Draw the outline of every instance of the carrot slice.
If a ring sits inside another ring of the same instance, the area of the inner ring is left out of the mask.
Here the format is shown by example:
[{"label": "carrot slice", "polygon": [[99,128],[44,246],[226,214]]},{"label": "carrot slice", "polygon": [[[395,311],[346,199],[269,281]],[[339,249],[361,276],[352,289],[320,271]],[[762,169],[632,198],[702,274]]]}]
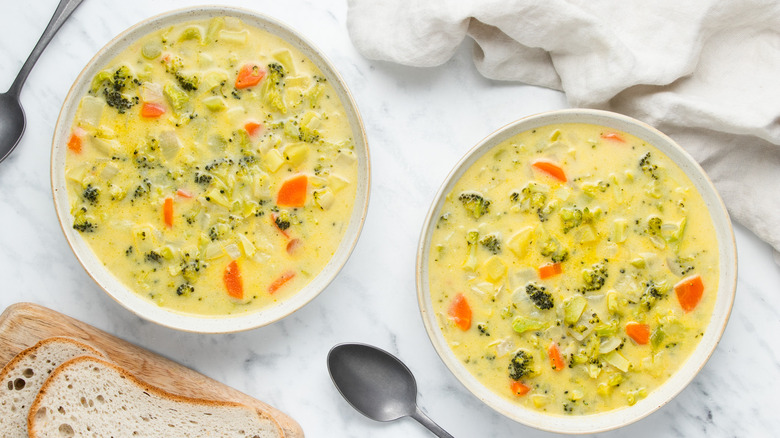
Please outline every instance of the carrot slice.
[{"label": "carrot slice", "polygon": [[173,226],[174,213],[173,198],[169,197],[165,199],[163,206],[163,215],[164,221],[167,227],[172,228]]},{"label": "carrot slice", "polygon": [[553,341],[549,346],[547,350],[550,361],[551,366],[553,370],[558,371],[565,369],[565,363],[557,343]]},{"label": "carrot slice", "polygon": [[298,251],[302,244],[300,240],[300,239],[295,238],[293,239],[292,239],[287,243],[286,250],[288,254],[292,255],[296,253]]},{"label": "carrot slice", "polygon": [[244,126],[244,128],[249,135],[253,136],[260,131],[263,126],[263,125],[257,122],[252,121],[248,121]]},{"label": "carrot slice", "polygon": [[243,299],[244,292],[243,289],[243,284],[241,276],[240,268],[236,260],[232,260],[226,267],[223,274],[223,280],[228,294],[232,297],[238,299]]},{"label": "carrot slice", "polygon": [[539,160],[532,163],[532,167],[533,167],[545,173],[562,182],[566,182],[567,178],[563,169],[558,165],[549,161],[543,160]]},{"label": "carrot slice", "polygon": [[675,293],[682,308],[686,313],[692,311],[699,303],[703,295],[704,287],[701,277],[697,274],[695,275],[684,278],[674,286]]},{"label": "carrot slice", "polygon": [[545,279],[562,273],[562,267],[560,262],[556,263],[552,263],[541,266],[538,270],[539,275],[540,279]]},{"label": "carrot slice", "polygon": [[303,174],[299,174],[288,179],[283,183],[278,193],[277,200],[277,205],[292,207],[301,207],[305,205],[308,180],[307,176]]},{"label": "carrot slice", "polygon": [[74,133],[72,133],[67,144],[68,149],[73,152],[77,154],[81,152],[82,148],[82,139]]},{"label": "carrot slice", "polygon": [[530,392],[531,388],[531,387],[528,386],[519,381],[512,381],[510,385],[510,389],[512,393],[518,396],[523,396]]},{"label": "carrot slice", "polygon": [[468,302],[464,295],[459,293],[454,298],[450,305],[448,312],[449,317],[460,329],[465,331],[469,329],[471,325],[472,315],[472,311]]},{"label": "carrot slice", "polygon": [[256,85],[265,77],[265,71],[255,64],[245,64],[240,69],[235,82],[235,89],[241,89],[248,88]]},{"label": "carrot slice", "polygon": [[625,142],[624,138],[621,135],[617,133],[612,132],[610,133],[606,133],[601,135],[601,138],[615,141],[620,142]]},{"label": "carrot slice", "polygon": [[159,117],[166,112],[165,106],[154,103],[146,102],[142,105],[140,113],[142,117],[149,118],[155,118]]},{"label": "carrot slice", "polygon": [[268,288],[268,292],[272,294],[282,287],[282,286],[295,277],[296,273],[292,271],[286,271],[279,277],[270,284]]},{"label": "carrot slice", "polygon": [[627,335],[633,339],[637,344],[644,345],[649,342],[650,334],[650,330],[649,325],[631,321],[627,323],[625,327],[625,331]]},{"label": "carrot slice", "polygon": [[178,189],[176,193],[178,196],[189,199],[192,198],[193,198],[193,194],[190,192],[184,189]]}]

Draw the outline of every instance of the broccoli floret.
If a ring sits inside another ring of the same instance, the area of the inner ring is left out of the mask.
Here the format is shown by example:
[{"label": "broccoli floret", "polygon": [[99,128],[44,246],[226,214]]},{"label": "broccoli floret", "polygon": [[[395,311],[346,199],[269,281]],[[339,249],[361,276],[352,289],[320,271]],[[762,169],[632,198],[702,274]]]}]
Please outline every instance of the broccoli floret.
[{"label": "broccoli floret", "polygon": [[97,226],[88,220],[84,219],[74,221],[73,228],[80,232],[94,232],[97,228]]},{"label": "broccoli floret", "polygon": [[287,110],[284,100],[284,83],[285,71],[283,66],[278,63],[272,63],[268,65],[268,76],[265,80],[263,86],[263,96],[267,103],[273,108],[284,114]]},{"label": "broccoli floret", "polygon": [[652,308],[659,299],[663,299],[666,295],[666,288],[664,284],[657,284],[651,280],[645,283],[645,290],[640,299],[640,306],[648,310]]},{"label": "broccoli floret", "polygon": [[607,269],[604,262],[594,264],[590,269],[583,270],[583,277],[585,284],[581,292],[587,292],[600,290],[605,285],[606,279],[608,276]]},{"label": "broccoli floret", "polygon": [[188,91],[194,91],[198,89],[199,81],[198,77],[196,76],[187,77],[180,74],[176,72],[175,77],[183,90]]},{"label": "broccoli floret", "polygon": [[554,300],[552,294],[548,292],[544,286],[538,286],[533,283],[529,283],[526,287],[526,291],[534,305],[538,308],[542,310],[547,310],[553,308],[554,304]]},{"label": "broccoli floret", "polygon": [[194,292],[194,288],[191,284],[187,283],[183,283],[177,288],[176,293],[179,296],[188,295],[193,293]]},{"label": "broccoli floret", "polygon": [[654,179],[659,179],[656,173],[658,166],[650,162],[651,156],[650,152],[645,153],[639,161],[639,166],[643,172],[644,172]]},{"label": "broccoli floret", "polygon": [[458,198],[469,213],[476,219],[478,219],[489,212],[489,208],[491,201],[484,199],[484,197],[478,193],[474,192],[465,192],[460,194]]},{"label": "broccoli floret", "polygon": [[150,252],[146,253],[144,258],[146,262],[162,263],[163,257],[158,253],[154,251],[148,251]]},{"label": "broccoli floret", "polygon": [[572,229],[582,224],[582,211],[578,209],[574,208],[564,208],[560,211],[559,215],[561,219],[563,227],[563,232],[568,233]]},{"label": "broccoli floret", "polygon": [[499,238],[494,234],[489,234],[483,238],[480,242],[486,249],[494,254],[498,254],[501,250],[501,244]]},{"label": "broccoli floret", "polygon": [[568,250],[561,245],[557,240],[551,238],[544,244],[542,248],[541,253],[544,257],[550,257],[552,262],[559,263],[567,260],[569,256]]},{"label": "broccoli floret", "polygon": [[140,83],[137,79],[133,78],[128,67],[122,65],[112,74],[105,72],[98,73],[93,80],[91,92],[96,93],[102,88],[102,92],[108,105],[114,108],[121,114],[139,102],[139,98],[135,96],[128,98],[123,93],[128,88]]},{"label": "broccoli floret", "polygon": [[658,216],[654,216],[648,219],[647,228],[647,233],[651,235],[661,235],[661,228],[662,222],[661,218],[657,217]]},{"label": "broccoli floret", "polygon": [[283,211],[274,218],[274,221],[279,229],[283,231],[286,230],[291,226],[291,222],[289,214],[285,211]]},{"label": "broccoli floret", "polygon": [[195,175],[194,179],[197,184],[206,185],[210,184],[212,180],[212,176],[207,174],[196,172]]},{"label": "broccoli floret", "polygon": [[90,184],[89,183],[82,193],[82,197],[91,204],[93,205],[97,204],[99,195],[99,188],[95,187]]},{"label": "broccoli floret", "polygon": [[534,211],[542,222],[546,221],[553,208],[552,205],[547,206],[547,193],[550,189],[545,185],[534,182],[531,182],[519,192],[512,192],[509,200],[520,205],[521,211],[526,212]]},{"label": "broccoli floret", "polygon": [[189,283],[194,282],[201,270],[206,268],[207,264],[201,262],[201,260],[197,258],[193,259],[190,259],[188,252],[184,257],[180,265],[182,277]]},{"label": "broccoli floret", "polygon": [[510,361],[509,366],[509,377],[514,380],[518,380],[533,373],[533,356],[528,352],[520,349]]}]

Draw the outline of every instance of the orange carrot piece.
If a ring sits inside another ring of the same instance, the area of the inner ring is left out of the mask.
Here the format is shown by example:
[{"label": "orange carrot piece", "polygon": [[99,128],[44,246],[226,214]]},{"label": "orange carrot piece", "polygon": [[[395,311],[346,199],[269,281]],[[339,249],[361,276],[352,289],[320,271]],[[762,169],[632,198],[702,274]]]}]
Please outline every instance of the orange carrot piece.
[{"label": "orange carrot piece", "polygon": [[236,260],[232,260],[226,267],[223,274],[223,281],[228,294],[232,297],[238,299],[243,299],[244,294],[243,285],[240,268]]},{"label": "orange carrot piece", "polygon": [[178,196],[189,199],[192,198],[193,198],[193,194],[190,192],[184,189],[178,189],[176,193]]},{"label": "orange carrot piece", "polygon": [[235,89],[241,89],[248,88],[256,85],[265,77],[265,71],[255,64],[245,64],[240,69],[235,82]]},{"label": "orange carrot piece", "polygon": [[165,224],[169,228],[173,227],[174,214],[173,197],[169,197],[165,199],[163,206],[163,216]]},{"label": "orange carrot piece", "polygon": [[549,346],[547,350],[550,361],[551,366],[553,370],[558,371],[562,371],[565,367],[565,363],[557,343],[553,341]]},{"label": "orange carrot piece", "polygon": [[300,248],[302,244],[300,240],[300,239],[295,238],[290,240],[287,244],[286,249],[287,253],[291,255],[295,254]]},{"label": "orange carrot piece", "polygon": [[545,279],[562,273],[562,266],[560,262],[556,263],[551,263],[541,266],[538,270],[539,275],[540,279]]},{"label": "orange carrot piece", "polygon": [[72,133],[67,144],[68,149],[73,152],[77,154],[81,152],[82,148],[82,141],[81,137],[80,137],[74,133]]},{"label": "orange carrot piece", "polygon": [[308,180],[307,176],[303,174],[299,174],[288,179],[283,183],[278,193],[277,200],[277,205],[292,207],[300,207],[304,206],[306,199]]},{"label": "orange carrot piece", "polygon": [[539,160],[532,163],[532,167],[533,167],[545,173],[562,182],[566,182],[567,178],[563,169],[558,165],[549,161],[543,160]]},{"label": "orange carrot piece", "polygon": [[650,334],[650,330],[649,325],[631,321],[627,323],[625,327],[625,331],[627,335],[633,339],[637,344],[644,345],[649,342]]},{"label": "orange carrot piece", "polygon": [[703,295],[704,287],[701,277],[698,274],[684,278],[673,287],[681,307],[686,313],[692,311],[699,303]]},{"label": "orange carrot piece", "polygon": [[510,389],[512,393],[518,396],[523,396],[530,392],[531,387],[526,385],[519,381],[512,381],[510,385]]},{"label": "orange carrot piece", "polygon": [[460,329],[465,331],[469,329],[471,325],[472,315],[472,311],[467,300],[463,294],[459,293],[454,298],[449,307],[448,312],[449,317]]},{"label": "orange carrot piece", "polygon": [[253,136],[260,131],[263,126],[263,125],[257,122],[252,121],[248,121],[244,126],[244,128],[249,135],[249,136]]},{"label": "orange carrot piece", "polygon": [[148,102],[146,102],[142,105],[140,113],[142,117],[149,118],[155,118],[159,117],[167,111],[164,106],[159,104]]},{"label": "orange carrot piece", "polygon": [[620,142],[625,142],[625,139],[619,134],[618,133],[610,132],[611,133],[606,133],[601,135],[601,138],[615,141]]},{"label": "orange carrot piece", "polygon": [[268,288],[268,292],[272,294],[282,287],[282,286],[295,277],[296,273],[292,271],[286,271],[279,277],[270,284]]}]

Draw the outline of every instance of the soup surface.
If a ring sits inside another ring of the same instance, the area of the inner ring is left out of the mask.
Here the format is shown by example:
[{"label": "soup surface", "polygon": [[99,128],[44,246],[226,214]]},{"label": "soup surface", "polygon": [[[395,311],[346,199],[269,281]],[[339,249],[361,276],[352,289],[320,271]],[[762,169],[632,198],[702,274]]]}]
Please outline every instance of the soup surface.
[{"label": "soup surface", "polygon": [[227,315],[257,310],[292,296],[322,270],[335,252],[348,225],[356,194],[357,164],[351,128],[336,92],[313,62],[284,40],[232,17],[182,23],[144,36],[121,53],[93,78],[90,91],[81,100],[67,147],[66,171],[73,224],[107,268],[131,289],[162,306],[181,312],[208,315]]},{"label": "soup surface", "polygon": [[718,254],[714,228],[705,204],[689,179],[668,157],[636,137],[600,126],[584,124],[550,125],[522,133],[490,149],[466,171],[446,197],[432,235],[428,265],[430,294],[442,333],[452,351],[470,373],[491,390],[523,406],[553,414],[588,415],[632,405],[668,379],[695,349],[710,319],[718,286]]}]

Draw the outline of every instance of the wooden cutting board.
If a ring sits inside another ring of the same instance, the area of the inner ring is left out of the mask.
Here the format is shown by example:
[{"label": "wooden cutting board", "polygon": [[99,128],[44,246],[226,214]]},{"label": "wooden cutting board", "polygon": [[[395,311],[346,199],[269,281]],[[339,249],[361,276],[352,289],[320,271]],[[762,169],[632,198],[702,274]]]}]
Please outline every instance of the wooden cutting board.
[{"label": "wooden cutting board", "polygon": [[170,360],[118,338],[80,321],[41,306],[29,303],[19,303],[9,306],[0,316],[0,365],[7,363],[19,352],[46,338],[54,336],[66,336],[82,340],[104,352],[112,361],[129,371],[141,380],[172,393],[188,397],[239,402],[256,408],[274,418],[283,430],[286,438],[302,438],[304,434],[299,424],[286,414],[267,404]]}]

